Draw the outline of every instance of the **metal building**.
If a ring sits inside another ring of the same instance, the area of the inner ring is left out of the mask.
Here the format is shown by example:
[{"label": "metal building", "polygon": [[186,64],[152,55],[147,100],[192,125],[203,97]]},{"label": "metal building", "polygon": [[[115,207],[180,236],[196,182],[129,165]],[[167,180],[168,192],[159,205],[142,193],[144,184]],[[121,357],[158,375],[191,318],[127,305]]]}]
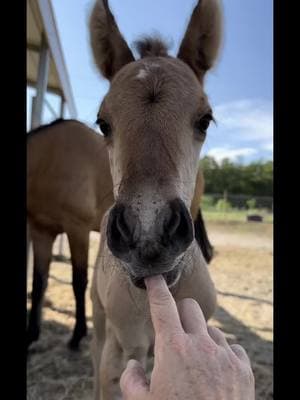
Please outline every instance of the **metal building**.
[{"label": "metal building", "polygon": [[[61,99],[61,103],[59,115],[57,115],[52,111],[54,118],[63,117],[65,105],[71,118],[76,118],[77,114],[71,86],[57,28],[51,0],[27,0],[27,85],[36,89],[36,94],[33,100],[31,110],[31,129],[39,126],[42,122],[43,107],[47,106],[51,109],[51,105],[47,101],[45,96],[47,92],[57,94]],[[63,234],[60,238],[59,254],[62,255],[63,249]]]},{"label": "metal building", "polygon": [[76,118],[76,109],[67,69],[56,25],[55,17],[51,3],[51,0],[27,0],[27,85],[36,88],[36,94],[32,103],[31,116],[31,128],[35,128],[41,124],[42,112],[43,108],[47,103],[45,97],[46,91],[58,94],[61,98],[61,104],[60,115],[56,117],[63,116],[64,105],[67,107],[71,118]]}]

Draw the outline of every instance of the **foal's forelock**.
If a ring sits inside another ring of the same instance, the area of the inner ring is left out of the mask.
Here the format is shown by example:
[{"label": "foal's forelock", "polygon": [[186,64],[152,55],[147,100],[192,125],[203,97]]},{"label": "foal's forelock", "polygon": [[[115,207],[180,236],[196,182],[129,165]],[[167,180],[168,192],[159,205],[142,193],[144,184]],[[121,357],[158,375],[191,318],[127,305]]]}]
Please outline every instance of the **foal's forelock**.
[{"label": "foal's forelock", "polygon": [[152,37],[148,36],[144,36],[144,37],[134,42],[134,46],[138,53],[141,59],[142,58],[149,57],[168,56],[168,50],[170,46],[167,42],[160,37],[158,36]]}]

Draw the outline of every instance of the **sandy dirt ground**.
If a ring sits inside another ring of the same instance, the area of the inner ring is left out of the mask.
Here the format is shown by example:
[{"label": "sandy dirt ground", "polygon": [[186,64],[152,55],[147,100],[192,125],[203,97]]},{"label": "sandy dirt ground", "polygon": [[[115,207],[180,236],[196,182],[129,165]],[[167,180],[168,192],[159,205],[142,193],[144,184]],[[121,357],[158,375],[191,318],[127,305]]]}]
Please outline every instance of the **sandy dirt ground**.
[{"label": "sandy dirt ground", "polygon": [[[247,223],[207,223],[209,236],[216,250],[216,255],[209,267],[218,292],[219,307],[209,324],[222,328],[230,343],[239,342],[247,351],[251,360],[256,380],[256,400],[268,400],[273,399],[273,245],[272,237],[273,233],[273,224]],[[92,400],[93,371],[89,350],[92,329],[91,314],[91,304],[88,290],[86,297],[89,334],[82,342],[80,351],[75,353],[68,350],[66,344],[71,335],[74,324],[74,299],[71,284],[71,267],[70,263],[52,262],[50,270],[50,276],[43,313],[42,333],[39,341],[32,345],[28,356],[27,379],[27,400]],[[89,281],[91,282],[93,267],[98,248],[99,235],[92,233],[91,238],[89,260]],[[65,240],[64,253],[69,256],[68,244]],[[29,270],[28,292],[31,291],[30,268]],[[58,252],[58,242],[54,247],[54,254]],[[31,304],[28,299],[28,309]]]}]

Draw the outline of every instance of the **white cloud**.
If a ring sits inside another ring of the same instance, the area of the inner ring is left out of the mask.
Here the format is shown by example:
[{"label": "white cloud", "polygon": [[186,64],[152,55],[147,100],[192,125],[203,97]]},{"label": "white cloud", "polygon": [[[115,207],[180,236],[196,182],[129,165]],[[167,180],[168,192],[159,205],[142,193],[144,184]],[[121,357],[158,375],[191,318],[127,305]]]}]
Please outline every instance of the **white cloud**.
[{"label": "white cloud", "polygon": [[273,152],[273,141],[272,141],[268,143],[266,143],[263,145],[263,149],[268,151]]},{"label": "white cloud", "polygon": [[210,149],[207,153],[207,155],[214,157],[218,163],[224,159],[224,158],[228,158],[234,161],[238,159],[240,157],[245,157],[253,155],[258,152],[257,151],[257,150],[253,148],[238,148],[221,147],[217,147]]},{"label": "white cloud", "polygon": [[242,141],[255,142],[255,148],[272,151],[273,147],[273,114],[272,103],[268,101],[257,100],[253,99],[244,99],[219,105],[214,108],[214,112],[218,125],[218,130],[228,138],[232,142],[239,142],[239,145]]}]

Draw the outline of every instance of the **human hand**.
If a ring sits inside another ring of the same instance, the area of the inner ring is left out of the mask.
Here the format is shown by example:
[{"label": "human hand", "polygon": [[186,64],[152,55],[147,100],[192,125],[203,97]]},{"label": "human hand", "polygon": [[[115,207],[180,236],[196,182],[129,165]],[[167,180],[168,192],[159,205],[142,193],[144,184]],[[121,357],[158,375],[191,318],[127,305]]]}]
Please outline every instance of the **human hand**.
[{"label": "human hand", "polygon": [[205,319],[198,303],[192,299],[185,299],[176,304],[162,276],[161,275],[145,279],[150,305],[151,316],[155,333],[154,366],[150,384],[147,380],[144,370],[140,363],[131,359],[121,377],[120,384],[124,400],[236,400],[255,400],[254,378],[249,359],[244,349],[238,345],[229,345],[223,333],[216,327],[207,327]]}]

